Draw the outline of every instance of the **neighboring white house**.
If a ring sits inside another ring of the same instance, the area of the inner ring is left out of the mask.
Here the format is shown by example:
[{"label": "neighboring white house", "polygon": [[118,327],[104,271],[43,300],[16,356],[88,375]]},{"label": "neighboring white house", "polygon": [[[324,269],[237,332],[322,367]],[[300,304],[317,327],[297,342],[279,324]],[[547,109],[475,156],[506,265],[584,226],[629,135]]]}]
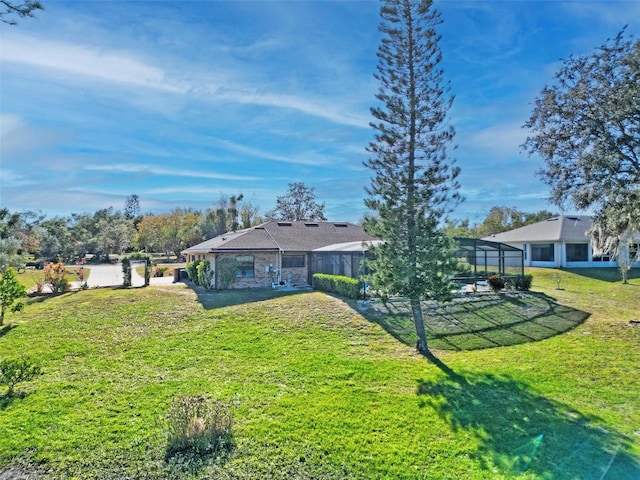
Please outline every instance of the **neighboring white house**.
[{"label": "neighboring white house", "polygon": [[[588,216],[563,216],[551,217],[546,220],[483,238],[487,240],[501,242],[522,249],[524,253],[525,266],[537,267],[568,268],[601,267],[615,267],[619,264],[613,259],[610,254],[594,255],[588,231],[592,225],[592,218]],[[627,247],[625,244],[620,250],[620,257],[631,259],[633,267],[640,266],[640,234],[635,234]]]}]

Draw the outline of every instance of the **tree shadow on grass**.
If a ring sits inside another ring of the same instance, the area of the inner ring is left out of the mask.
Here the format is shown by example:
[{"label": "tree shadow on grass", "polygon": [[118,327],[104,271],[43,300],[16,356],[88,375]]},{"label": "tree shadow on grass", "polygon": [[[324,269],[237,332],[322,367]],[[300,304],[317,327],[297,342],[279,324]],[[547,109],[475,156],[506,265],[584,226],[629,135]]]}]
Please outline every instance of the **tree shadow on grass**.
[{"label": "tree shadow on grass", "polygon": [[15,391],[10,394],[7,392],[0,394],[0,411],[8,408],[16,401],[26,398],[28,395],[28,393],[24,391]]},{"label": "tree shadow on grass", "polygon": [[[582,277],[599,280],[611,283],[621,282],[621,274],[619,268],[615,267],[598,267],[594,268],[575,268],[559,269],[558,272],[568,272]],[[634,267],[627,272],[628,280],[635,280],[640,279],[640,268]],[[635,284],[629,284],[627,285],[638,286],[636,282]]]},{"label": "tree shadow on grass", "polygon": [[[569,331],[584,322],[590,315],[586,312],[556,303],[553,298],[542,294],[524,293],[515,294],[506,293],[502,294],[478,294],[457,298],[448,303],[423,302],[425,325],[431,348],[445,350],[472,350],[519,344],[542,340]],[[407,301],[395,300],[384,304],[377,302],[367,309],[361,312],[367,319],[380,325],[400,342],[411,346],[415,345],[416,338],[412,315]]]},{"label": "tree shadow on grass", "polygon": [[0,338],[1,338],[6,335],[12,330],[15,328],[17,328],[17,325],[13,324],[7,324],[1,327],[0,328]]},{"label": "tree shadow on grass", "polygon": [[465,430],[477,440],[479,447],[474,455],[486,470],[493,471],[496,467],[505,475],[516,477],[527,472],[545,478],[611,479],[640,479],[640,460],[629,454],[632,440],[624,435],[606,428],[599,418],[585,415],[567,406],[534,393],[526,385],[506,376],[487,374],[458,374],[432,355],[427,357],[442,370],[443,375],[434,381],[419,381],[417,390],[422,408],[431,408],[456,431]]}]

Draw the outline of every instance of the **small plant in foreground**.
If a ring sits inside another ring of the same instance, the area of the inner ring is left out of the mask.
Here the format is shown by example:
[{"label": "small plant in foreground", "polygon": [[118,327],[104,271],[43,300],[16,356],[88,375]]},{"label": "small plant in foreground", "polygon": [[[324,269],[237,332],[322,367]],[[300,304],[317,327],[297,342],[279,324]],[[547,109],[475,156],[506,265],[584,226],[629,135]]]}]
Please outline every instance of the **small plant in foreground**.
[{"label": "small plant in foreground", "polygon": [[167,418],[168,437],[167,441],[166,458],[172,457],[178,454],[197,455],[195,456],[215,455],[231,449],[232,445],[232,417],[229,404],[219,401],[214,401],[204,395],[196,396],[180,396],[172,401]]},{"label": "small plant in foreground", "polygon": [[42,373],[41,367],[30,360],[24,357],[20,359],[10,359],[0,360],[0,384],[8,385],[8,390],[5,395],[5,397],[10,397],[14,395],[16,385],[21,382],[30,380]]}]

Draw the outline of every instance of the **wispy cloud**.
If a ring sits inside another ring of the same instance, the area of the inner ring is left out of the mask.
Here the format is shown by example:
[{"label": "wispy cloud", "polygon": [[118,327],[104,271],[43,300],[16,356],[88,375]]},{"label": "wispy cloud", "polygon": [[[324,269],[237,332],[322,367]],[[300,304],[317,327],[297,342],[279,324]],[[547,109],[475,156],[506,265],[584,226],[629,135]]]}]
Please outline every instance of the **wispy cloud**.
[{"label": "wispy cloud", "polygon": [[[62,81],[77,83],[82,80],[78,76],[94,81],[106,82],[117,85],[139,87],[198,98],[208,101],[223,101],[251,105],[288,109],[336,123],[358,127],[368,127],[368,118],[346,111],[339,105],[327,103],[325,98],[314,100],[310,97],[301,97],[293,94],[275,93],[249,83],[240,84],[222,83],[226,79],[242,78],[241,72],[221,75],[215,83],[207,83],[207,78],[212,75],[196,75],[194,71],[186,74],[157,66],[147,62],[128,51],[118,51],[57,41],[48,41],[37,37],[22,35],[5,35],[3,39],[3,47],[0,51],[0,61],[36,68],[51,70],[63,75]],[[203,84],[201,78],[206,80]]]},{"label": "wispy cloud", "polygon": [[128,53],[97,49],[86,46],[48,40],[21,35],[5,35],[3,39],[3,47],[0,51],[0,59],[4,62],[17,63],[38,68],[51,69],[72,76],[78,75],[96,80],[126,85],[131,85],[162,90],[182,94],[186,88],[168,80],[166,72],[155,66],[150,65]]},{"label": "wispy cloud", "polygon": [[99,164],[90,164],[85,166],[84,169],[90,171],[105,171],[110,173],[143,174],[147,174],[161,176],[211,179],[233,181],[260,181],[263,177],[236,175],[227,174],[201,170],[175,169],[164,167],[159,167],[154,165],[136,164],[111,164],[107,165]]},{"label": "wispy cloud", "polygon": [[514,122],[507,123],[499,124],[478,130],[470,134],[466,140],[465,147],[474,149],[479,149],[494,154],[493,160],[496,154],[500,158],[506,158],[520,155],[521,146],[526,139],[527,133],[521,126]]}]

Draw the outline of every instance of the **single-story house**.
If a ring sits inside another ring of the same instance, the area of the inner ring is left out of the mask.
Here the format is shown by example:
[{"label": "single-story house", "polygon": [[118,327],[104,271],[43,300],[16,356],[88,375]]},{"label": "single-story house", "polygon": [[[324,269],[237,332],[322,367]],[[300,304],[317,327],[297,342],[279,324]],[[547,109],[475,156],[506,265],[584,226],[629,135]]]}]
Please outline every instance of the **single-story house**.
[{"label": "single-story house", "polygon": [[[614,260],[610,254],[594,255],[593,250],[588,232],[592,225],[592,218],[588,216],[561,215],[539,222],[508,231],[485,237],[484,240],[501,242],[523,250],[525,266],[561,268],[608,267],[618,267],[618,262]],[[620,250],[620,256],[633,262],[632,266],[640,266],[640,234],[635,234],[628,245],[624,245]]]},{"label": "single-story house", "polygon": [[223,234],[182,251],[187,261],[196,261],[205,260],[210,262],[214,273],[214,288],[221,288],[219,264],[223,258],[235,258],[236,272],[235,279],[227,288],[276,287],[280,285],[309,285],[312,281],[312,275],[316,273],[327,273],[359,278],[365,267],[368,243],[379,241],[365,232],[361,226],[344,222],[282,221],[270,221],[254,227]]}]

